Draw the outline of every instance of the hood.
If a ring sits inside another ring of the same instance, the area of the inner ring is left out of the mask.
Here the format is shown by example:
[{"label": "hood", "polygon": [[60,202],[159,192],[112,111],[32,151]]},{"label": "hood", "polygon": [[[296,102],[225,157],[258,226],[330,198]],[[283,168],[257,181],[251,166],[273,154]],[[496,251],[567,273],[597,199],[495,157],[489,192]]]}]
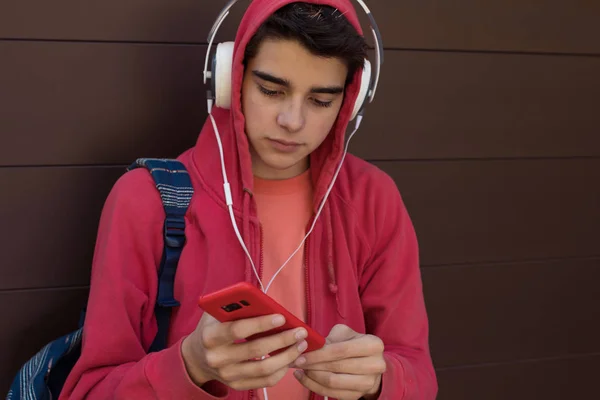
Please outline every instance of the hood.
[{"label": "hood", "polygon": [[[247,137],[244,132],[245,121],[242,113],[241,98],[242,81],[244,73],[243,60],[246,46],[263,22],[278,9],[297,0],[253,0],[249,6],[240,24],[235,41],[232,77],[232,99],[231,108],[234,127],[239,153],[247,155],[247,160],[243,160],[242,177],[245,187],[251,188],[252,174]],[[356,75],[346,90],[344,102],[337,119],[325,141],[311,156],[311,167],[313,182],[315,190],[315,207],[318,205],[331,181],[336,167],[343,153],[345,134],[353,108],[354,100],[357,96],[360,82]],[[307,3],[328,5],[338,9],[355,27],[360,34],[362,31],[355,10],[349,0],[314,0]]]},{"label": "hood", "polygon": [[[244,71],[243,61],[246,46],[263,22],[278,9],[297,0],[253,0],[248,7],[241,21],[236,35],[233,56],[231,110],[225,110],[214,106],[212,112],[218,127],[224,150],[225,165],[230,183],[235,209],[240,211],[240,202],[244,191],[253,192],[253,175],[248,140],[245,134],[245,118],[242,112],[241,94]],[[314,205],[315,211],[325,194],[343,154],[344,148],[345,134],[351,115],[354,103],[359,91],[362,69],[359,69],[346,88],[343,104],[330,133],[320,147],[311,154],[311,171],[314,190]],[[208,184],[219,198],[224,199],[219,154],[211,123],[207,121],[199,140],[195,154],[196,165]],[[362,35],[362,30],[355,10],[350,0],[306,0],[307,3],[327,5],[337,8]],[[236,6],[242,6],[239,2]]]},{"label": "hood", "polygon": [[[212,119],[208,118],[192,153],[193,164],[208,193],[225,205],[222,170],[225,169],[228,177],[233,205],[230,211],[233,222],[235,213],[241,220],[241,234],[237,230],[237,224],[234,227],[244,250],[250,242],[252,229],[251,225],[259,223],[256,204],[252,196],[254,180],[248,139],[245,133],[245,118],[242,112],[241,93],[244,71],[243,61],[246,46],[263,22],[278,9],[297,0],[253,0],[247,9],[242,19],[235,39],[232,70],[231,105],[230,110],[213,107],[211,114],[219,132],[223,150],[223,162],[222,164]],[[311,174],[314,195],[313,210],[317,215],[313,221],[313,228],[319,217],[319,207],[323,212],[324,244],[327,250],[327,268],[329,276],[329,291],[335,296],[339,312],[339,303],[331,226],[331,211],[328,202],[321,204],[335,175],[336,170],[344,154],[346,130],[349,124],[354,104],[359,92],[362,73],[362,69],[358,69],[346,87],[343,103],[336,120],[324,142],[310,156]],[[306,2],[314,4],[328,5],[338,9],[356,29],[359,34],[363,34],[356,12],[350,0],[307,0]],[[260,256],[260,245],[255,242],[251,247],[245,267],[245,277],[248,282],[253,281],[252,272],[256,275],[256,282],[260,282],[259,273],[251,259],[258,260]]]}]

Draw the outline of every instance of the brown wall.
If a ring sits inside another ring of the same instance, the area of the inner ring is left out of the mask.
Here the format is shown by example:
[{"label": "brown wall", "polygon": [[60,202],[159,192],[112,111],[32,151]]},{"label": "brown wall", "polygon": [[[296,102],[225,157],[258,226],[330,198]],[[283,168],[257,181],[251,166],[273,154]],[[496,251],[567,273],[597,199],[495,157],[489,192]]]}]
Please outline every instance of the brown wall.
[{"label": "brown wall", "polygon": [[[440,400],[496,399],[579,399],[595,397],[600,361],[599,285],[600,279],[600,248],[597,231],[600,224],[600,39],[600,2],[589,0],[568,1],[500,0],[483,3],[472,0],[445,2],[374,0],[368,2],[382,30],[386,52],[381,87],[351,150],[393,175],[407,203],[420,239],[424,284],[431,325],[431,346],[440,381]],[[141,156],[174,156],[193,143],[205,119],[205,91],[201,79],[207,31],[225,0],[142,0],[91,2],[60,1],[0,2],[0,183],[0,219],[4,228],[0,234],[0,393],[4,393],[18,366],[49,340],[74,328],[87,292],[90,264],[99,214],[107,192],[128,163]],[[245,1],[233,11],[217,39],[231,40]]]}]

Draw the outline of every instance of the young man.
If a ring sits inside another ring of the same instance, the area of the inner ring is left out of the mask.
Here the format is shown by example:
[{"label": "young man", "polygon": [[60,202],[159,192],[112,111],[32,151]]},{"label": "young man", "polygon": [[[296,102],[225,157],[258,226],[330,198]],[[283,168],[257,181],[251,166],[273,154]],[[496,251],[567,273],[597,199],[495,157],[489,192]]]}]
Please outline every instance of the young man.
[{"label": "young man", "polygon": [[[196,146],[180,156],[191,176],[195,191],[186,219],[187,242],[180,260],[175,283],[175,296],[182,305],[173,311],[167,350],[146,354],[156,332],[154,303],[157,286],[156,269],[161,257],[164,211],[150,175],[137,169],[120,178],[111,192],[102,215],[95,254],[82,354],[65,387],[60,399],[248,399],[263,396],[262,388],[267,388],[270,399],[345,399],[427,400],[436,398],[437,385],[428,347],[428,327],[419,271],[417,243],[413,227],[394,182],[381,170],[349,154],[308,239],[277,275],[277,271],[300,245],[327,193],[344,152],[345,133],[359,88],[366,48],[355,11],[349,0],[323,0],[295,3],[291,0],[253,0],[245,14],[236,38],[233,62],[231,110],[214,107],[212,111],[224,150],[224,162],[230,181],[236,222],[253,261],[259,267],[260,282],[232,227],[223,192],[220,156],[212,120],[205,125]],[[328,339],[324,348],[306,354],[305,331],[291,331],[244,343],[239,340],[283,323],[276,315],[221,324],[197,306],[198,297],[242,281],[269,286],[268,294]],[[260,357],[283,347],[288,349],[267,359]]]}]

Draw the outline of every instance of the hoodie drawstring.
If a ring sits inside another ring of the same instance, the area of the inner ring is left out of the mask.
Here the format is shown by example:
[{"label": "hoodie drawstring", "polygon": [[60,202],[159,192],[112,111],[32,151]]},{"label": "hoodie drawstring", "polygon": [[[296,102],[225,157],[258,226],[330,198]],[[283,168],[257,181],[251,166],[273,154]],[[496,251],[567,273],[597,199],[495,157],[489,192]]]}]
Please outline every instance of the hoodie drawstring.
[{"label": "hoodie drawstring", "polygon": [[336,309],[339,315],[343,320],[346,317],[341,313],[339,298],[339,288],[337,284],[334,263],[334,247],[331,207],[329,203],[327,203],[323,210],[326,228],[325,235],[326,235],[325,239],[327,247],[327,269],[329,277],[329,281],[328,288],[335,298],[336,302]]},{"label": "hoodie drawstring", "polygon": [[337,297],[338,287],[336,281],[335,271],[333,263],[333,233],[331,217],[331,211],[329,203],[324,207],[324,214],[326,226],[327,257],[327,268],[329,276],[329,284],[328,286],[331,293]]},{"label": "hoodie drawstring", "polygon": [[[244,189],[242,204],[242,234],[244,241],[248,246],[250,235],[250,217],[249,219],[250,211],[250,201],[251,193],[246,189]],[[246,256],[245,267],[245,282],[252,282],[252,266],[249,259]],[[252,247],[247,250],[252,254]]]}]

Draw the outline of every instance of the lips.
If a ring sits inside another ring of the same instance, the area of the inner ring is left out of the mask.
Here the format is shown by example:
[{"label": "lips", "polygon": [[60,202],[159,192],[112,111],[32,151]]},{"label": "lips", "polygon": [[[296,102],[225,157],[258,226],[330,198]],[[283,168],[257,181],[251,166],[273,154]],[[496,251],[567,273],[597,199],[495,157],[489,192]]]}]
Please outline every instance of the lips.
[{"label": "lips", "polygon": [[268,139],[274,142],[278,143],[285,146],[299,146],[300,144],[301,143],[287,141],[278,139]]},{"label": "lips", "polygon": [[294,152],[300,148],[301,144],[296,142],[292,142],[278,139],[270,139],[269,137],[268,141],[275,150],[284,153],[290,153]]}]

